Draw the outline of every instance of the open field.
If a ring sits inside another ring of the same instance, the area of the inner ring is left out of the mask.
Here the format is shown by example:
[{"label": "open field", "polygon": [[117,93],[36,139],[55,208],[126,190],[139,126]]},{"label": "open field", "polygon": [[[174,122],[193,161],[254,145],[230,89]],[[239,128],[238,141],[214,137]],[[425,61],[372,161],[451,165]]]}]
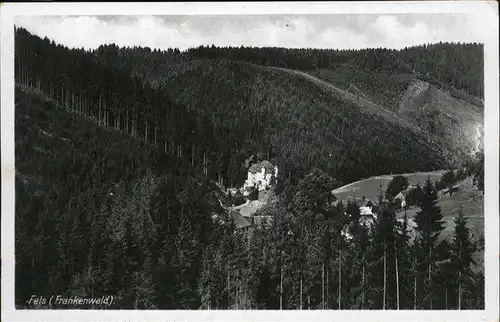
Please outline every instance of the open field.
[{"label": "open field", "polygon": [[[396,174],[390,175],[377,176],[355,182],[336,189],[333,192],[339,200],[344,200],[348,197],[352,197],[353,195],[358,198],[364,196],[374,202],[378,201],[379,188],[380,190],[380,183],[384,192],[388,184]],[[436,181],[440,179],[445,170],[442,171],[426,172],[417,173],[401,174],[409,179],[409,183],[415,185],[418,183],[423,184],[429,175],[432,181]]]},{"label": "open field", "polygon": [[[445,228],[442,233],[443,238],[450,239],[454,230],[454,219],[461,209],[469,221],[468,226],[474,236],[474,239],[478,239],[484,232],[484,194],[473,185],[471,177],[458,184],[459,190],[451,196],[447,194],[441,195],[437,204],[442,210],[445,223]],[[378,176],[358,181],[332,191],[339,200],[344,200],[353,195],[358,198],[364,196],[376,203],[378,199],[379,184],[382,184],[383,192],[394,175],[387,175],[383,176]],[[429,175],[432,181],[437,181],[445,171],[434,171],[436,172],[406,174],[402,174],[409,179],[410,184],[424,183]],[[418,209],[408,209],[406,212],[409,222],[410,227],[414,227],[415,225],[412,219],[415,215]],[[402,219],[404,215],[405,211],[398,211],[396,215],[398,219]]]}]

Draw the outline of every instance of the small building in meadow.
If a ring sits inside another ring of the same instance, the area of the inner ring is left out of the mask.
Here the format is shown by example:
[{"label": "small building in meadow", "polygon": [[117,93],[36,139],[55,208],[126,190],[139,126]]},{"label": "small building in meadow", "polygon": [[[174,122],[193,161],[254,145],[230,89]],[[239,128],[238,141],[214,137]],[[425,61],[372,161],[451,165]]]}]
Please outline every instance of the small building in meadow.
[{"label": "small building in meadow", "polygon": [[360,198],[347,197],[347,199],[342,203],[350,202],[354,201],[357,206],[358,207],[360,216],[359,221],[362,224],[366,226],[372,226],[377,218],[377,214],[375,212],[374,205],[371,200],[368,199],[364,197]]},{"label": "small building in meadow", "polygon": [[413,185],[409,185],[406,189],[401,191],[393,198],[393,202],[402,208],[405,208],[407,205],[407,197],[411,190],[416,188],[417,187]]},{"label": "small building in meadow", "polygon": [[361,217],[362,216],[373,216],[373,208],[374,206],[372,202],[364,197],[363,196],[361,200],[356,200],[356,204],[358,205]]}]

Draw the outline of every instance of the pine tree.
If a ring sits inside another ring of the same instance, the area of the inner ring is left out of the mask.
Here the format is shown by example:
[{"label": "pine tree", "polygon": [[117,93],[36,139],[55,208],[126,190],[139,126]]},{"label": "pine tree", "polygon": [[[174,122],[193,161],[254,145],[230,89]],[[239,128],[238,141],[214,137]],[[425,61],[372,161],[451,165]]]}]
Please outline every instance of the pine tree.
[{"label": "pine tree", "polygon": [[458,310],[472,308],[473,299],[472,296],[473,294],[472,289],[474,286],[476,277],[473,271],[473,266],[476,264],[473,255],[476,250],[476,246],[472,240],[467,225],[467,220],[464,215],[462,210],[460,210],[458,215],[455,219],[455,228],[452,246],[451,268],[455,275],[455,282],[457,298],[457,303],[456,307]]},{"label": "pine tree", "polygon": [[411,279],[412,271],[412,261],[409,230],[407,214],[405,213],[403,220],[396,223],[396,238],[394,246],[395,248],[394,252],[396,281],[397,292],[396,297],[396,309],[407,309],[412,308],[412,277]]},{"label": "pine tree", "polygon": [[424,276],[425,283],[423,289],[424,298],[423,305],[428,309],[432,309],[435,287],[433,283],[433,269],[435,268],[438,254],[436,252],[437,242],[441,232],[444,228],[443,216],[440,208],[436,206],[437,200],[437,195],[429,176],[423,188],[424,195],[420,203],[421,210],[417,213],[414,219],[416,225],[415,229],[417,233],[416,241],[421,256],[419,264],[418,272]]},{"label": "pine tree", "polygon": [[395,244],[396,220],[394,212],[386,205],[382,205],[375,229],[373,255],[378,263],[377,268],[377,274],[372,280],[373,283],[377,283],[375,287],[379,290],[379,296],[380,302],[376,304],[376,307],[380,309],[391,309],[397,294],[396,293],[395,282],[396,278],[394,273],[395,269]]}]

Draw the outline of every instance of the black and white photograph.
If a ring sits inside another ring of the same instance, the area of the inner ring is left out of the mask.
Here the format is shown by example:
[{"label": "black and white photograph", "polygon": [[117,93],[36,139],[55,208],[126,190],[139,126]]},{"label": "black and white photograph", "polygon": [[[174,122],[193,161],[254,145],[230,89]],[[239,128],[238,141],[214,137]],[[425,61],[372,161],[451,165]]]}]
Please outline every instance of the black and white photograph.
[{"label": "black and white photograph", "polygon": [[[10,38],[11,58],[2,57],[2,97],[8,90],[11,100],[2,99],[2,235],[8,233],[9,239],[2,238],[2,303],[5,297],[5,283],[10,283],[11,321],[19,314],[80,311],[76,318],[86,319],[85,312],[120,311],[114,319],[127,319],[129,312],[176,311],[182,319],[182,311],[241,312],[229,319],[244,320],[246,312],[328,312],[329,320],[346,311],[407,312],[397,320],[414,319],[419,312],[455,311],[455,319],[494,321],[499,311],[488,298],[498,301],[498,44],[498,27],[489,16],[498,16],[498,4],[483,2],[491,11],[487,16],[469,12],[362,12],[358,10],[337,12],[277,11],[189,12],[197,3],[186,4],[174,13],[119,13],[119,3],[107,8],[117,9],[99,13],[97,2],[88,13],[68,10],[11,14]],[[485,72],[489,69],[497,79],[490,90]],[[478,313],[461,316],[457,311]],[[487,49],[495,47],[496,58]]]}]

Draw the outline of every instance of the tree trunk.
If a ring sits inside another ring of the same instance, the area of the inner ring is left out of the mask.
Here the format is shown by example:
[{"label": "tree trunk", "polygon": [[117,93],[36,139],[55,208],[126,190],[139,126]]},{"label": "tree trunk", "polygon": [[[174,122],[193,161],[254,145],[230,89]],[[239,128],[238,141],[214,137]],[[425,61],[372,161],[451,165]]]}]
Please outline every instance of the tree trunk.
[{"label": "tree trunk", "polygon": [[35,266],[34,253],[32,256],[32,292],[35,292]]},{"label": "tree trunk", "polygon": [[192,147],[192,151],[191,162],[191,166],[193,169],[194,165],[195,151],[195,146],[193,142]]},{"label": "tree trunk", "polygon": [[329,307],[329,270],[330,262],[329,260],[326,266],[326,308],[328,311]]},{"label": "tree trunk", "polygon": [[429,248],[429,255],[428,274],[428,290],[430,298],[430,308],[432,311],[433,303],[433,295],[432,288],[431,271],[431,267],[432,259],[431,261],[432,255],[432,248]]},{"label": "tree trunk", "polygon": [[362,290],[362,296],[361,305],[361,309],[364,309],[365,293],[365,255],[363,252],[362,263],[362,286],[361,284]]},{"label": "tree trunk", "polygon": [[247,286],[246,282],[247,283],[245,279],[244,288],[244,296],[243,309],[245,309],[248,307],[246,306],[247,300]]},{"label": "tree trunk", "polygon": [[461,287],[461,273],[459,269],[458,288],[458,310],[461,310],[461,292],[462,294]]},{"label": "tree trunk", "polygon": [[324,311],[325,307],[325,264],[323,260],[322,271],[322,308]]},{"label": "tree trunk", "polygon": [[128,103],[126,106],[126,113],[125,128],[125,132],[129,133],[129,122],[128,107]]},{"label": "tree trunk", "polygon": [[104,127],[108,127],[108,123],[109,121],[108,116],[108,112],[106,102],[104,102]]},{"label": "tree trunk", "polygon": [[386,269],[386,244],[384,241],[384,259],[383,264],[384,268],[383,277],[384,282],[383,289],[383,310],[385,310],[386,306],[386,276],[387,278]]},{"label": "tree trunk", "polygon": [[414,263],[413,267],[414,275],[414,310],[416,310],[417,306],[417,279],[416,262],[416,258],[414,258]]},{"label": "tree trunk", "polygon": [[239,308],[239,304],[240,302],[239,294],[240,284],[238,278],[239,276],[237,275],[235,279],[236,283],[236,310],[240,309]]},{"label": "tree trunk", "polygon": [[230,294],[230,272],[229,263],[227,266],[227,294],[228,300],[227,298],[228,303],[227,304],[227,308],[230,309],[230,299],[231,301]]},{"label": "tree trunk", "polygon": [[206,178],[207,175],[207,171],[206,160],[206,153],[204,152],[203,167],[203,172]]},{"label": "tree trunk", "polygon": [[100,126],[101,122],[101,118],[102,102],[102,95],[100,95],[99,98],[99,103],[98,118],[98,123]]},{"label": "tree trunk", "polygon": [[445,291],[445,309],[448,310],[448,289],[446,286]]},{"label": "tree trunk", "polygon": [[342,268],[342,248],[340,248],[339,264],[339,268],[338,291],[338,308],[340,311],[341,307],[341,292]]},{"label": "tree trunk", "polygon": [[397,306],[397,310],[401,309],[400,308],[400,299],[399,280],[399,276],[398,259],[398,255],[397,246],[396,248],[395,260],[396,278],[396,297],[397,303],[396,301]]},{"label": "tree trunk", "polygon": [[281,266],[280,269],[280,310],[282,310],[282,303],[283,287],[283,270],[282,263],[279,265]]},{"label": "tree trunk", "polygon": [[301,264],[300,279],[300,310],[302,310],[303,306],[303,275],[302,266]]}]

